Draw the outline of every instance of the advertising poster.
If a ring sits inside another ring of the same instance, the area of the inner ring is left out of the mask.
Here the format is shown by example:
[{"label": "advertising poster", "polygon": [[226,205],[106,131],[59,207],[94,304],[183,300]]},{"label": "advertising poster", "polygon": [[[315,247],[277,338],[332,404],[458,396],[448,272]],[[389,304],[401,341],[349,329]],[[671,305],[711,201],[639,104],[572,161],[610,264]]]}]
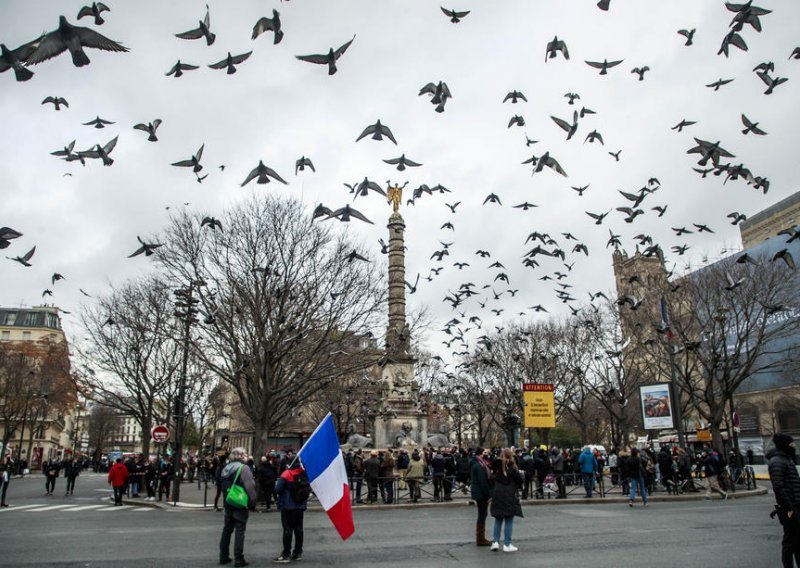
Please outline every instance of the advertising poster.
[{"label": "advertising poster", "polygon": [[645,430],[650,430],[671,429],[675,427],[672,412],[672,406],[670,397],[669,386],[664,383],[652,385],[645,385],[640,387],[640,394],[644,427]]},{"label": "advertising poster", "polygon": [[523,383],[524,416],[526,428],[555,428],[554,384]]}]

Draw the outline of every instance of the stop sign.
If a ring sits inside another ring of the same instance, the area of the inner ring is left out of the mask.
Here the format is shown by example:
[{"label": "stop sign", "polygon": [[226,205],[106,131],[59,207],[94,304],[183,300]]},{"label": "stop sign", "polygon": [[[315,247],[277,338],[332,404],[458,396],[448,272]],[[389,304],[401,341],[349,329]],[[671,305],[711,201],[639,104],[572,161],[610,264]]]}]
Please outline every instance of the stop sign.
[{"label": "stop sign", "polygon": [[169,438],[170,434],[169,429],[164,425],[158,425],[152,428],[151,433],[152,440],[157,443],[162,443],[166,442]]}]

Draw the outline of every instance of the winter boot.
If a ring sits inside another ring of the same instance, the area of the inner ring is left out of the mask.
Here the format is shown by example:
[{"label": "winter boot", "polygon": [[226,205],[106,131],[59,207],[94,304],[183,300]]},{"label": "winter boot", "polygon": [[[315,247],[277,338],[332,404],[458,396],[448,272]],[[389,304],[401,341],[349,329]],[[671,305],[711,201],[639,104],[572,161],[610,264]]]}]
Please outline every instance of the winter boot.
[{"label": "winter boot", "polygon": [[477,523],[476,528],[476,546],[490,546],[492,543],[485,538],[485,523]]}]

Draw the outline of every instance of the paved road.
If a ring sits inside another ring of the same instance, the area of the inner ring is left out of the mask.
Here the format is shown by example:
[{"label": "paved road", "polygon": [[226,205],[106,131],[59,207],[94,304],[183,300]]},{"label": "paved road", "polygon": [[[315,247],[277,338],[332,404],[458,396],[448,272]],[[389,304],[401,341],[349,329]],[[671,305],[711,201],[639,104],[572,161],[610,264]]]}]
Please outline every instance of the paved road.
[{"label": "paved road", "polygon": [[[715,566],[756,568],[779,565],[780,526],[768,517],[772,501],[770,495],[737,500],[654,503],[647,508],[630,509],[623,504],[575,504],[567,506],[525,507],[526,518],[516,520],[514,541],[521,551],[513,554],[495,553],[473,546],[475,509],[466,507],[413,509],[360,509],[355,513],[356,535],[342,544],[323,512],[307,513],[304,564],[311,566],[373,567],[377,566],[483,567],[499,560],[506,566],[568,567],[645,566],[652,568],[680,566],[707,568]],[[166,510],[143,507],[112,507],[103,476],[85,475],[79,478],[75,497],[63,497],[63,478],[56,487],[56,496],[44,497],[42,477],[13,480],[8,497],[13,506],[0,511],[0,566],[111,566],[198,567],[215,566],[222,513],[187,510]],[[246,554],[253,566],[264,566],[279,552],[280,522],[278,514],[251,514],[246,541]]]}]

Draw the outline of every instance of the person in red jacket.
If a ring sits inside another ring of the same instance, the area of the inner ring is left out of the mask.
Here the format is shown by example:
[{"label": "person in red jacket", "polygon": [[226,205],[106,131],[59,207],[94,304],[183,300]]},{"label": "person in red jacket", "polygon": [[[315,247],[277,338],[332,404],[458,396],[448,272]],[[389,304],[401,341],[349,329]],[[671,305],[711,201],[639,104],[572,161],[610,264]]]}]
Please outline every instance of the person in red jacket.
[{"label": "person in red jacket", "polygon": [[122,462],[122,458],[117,458],[115,463],[110,468],[108,476],[108,483],[112,486],[114,493],[114,506],[122,505],[122,499],[128,479],[129,475],[127,467]]}]

